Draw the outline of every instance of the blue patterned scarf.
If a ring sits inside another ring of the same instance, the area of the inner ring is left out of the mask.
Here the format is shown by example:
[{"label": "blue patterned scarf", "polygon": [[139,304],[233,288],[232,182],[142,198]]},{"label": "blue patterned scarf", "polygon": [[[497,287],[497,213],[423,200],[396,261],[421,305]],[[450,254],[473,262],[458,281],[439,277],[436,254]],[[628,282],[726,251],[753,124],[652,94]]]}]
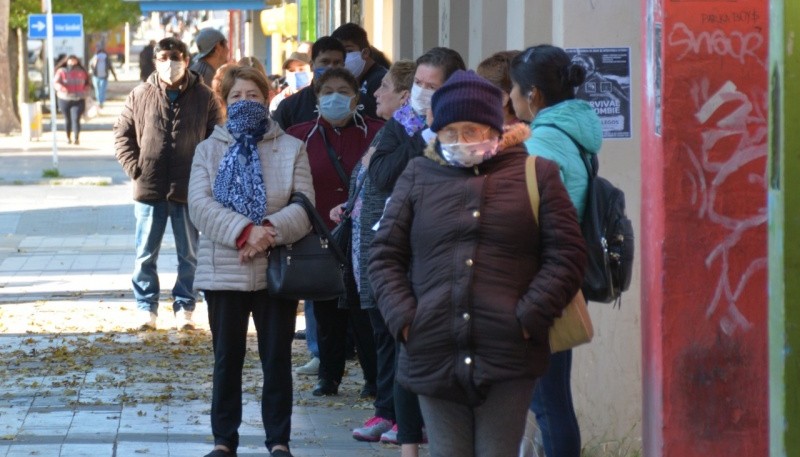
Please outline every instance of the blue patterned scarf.
[{"label": "blue patterned scarf", "polygon": [[269,121],[266,107],[259,102],[244,100],[229,105],[227,109],[228,119],[226,127],[235,140],[221,160],[213,188],[214,198],[226,207],[247,217],[256,224],[261,224],[266,215],[267,209],[266,191],[258,151],[258,143],[266,133]]}]

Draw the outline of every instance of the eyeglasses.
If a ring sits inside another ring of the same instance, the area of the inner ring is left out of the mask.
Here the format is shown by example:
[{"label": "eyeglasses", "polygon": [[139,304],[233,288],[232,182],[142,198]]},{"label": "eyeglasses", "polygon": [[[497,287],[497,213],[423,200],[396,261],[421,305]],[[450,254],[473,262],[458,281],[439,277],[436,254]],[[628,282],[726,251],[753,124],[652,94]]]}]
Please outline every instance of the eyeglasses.
[{"label": "eyeglasses", "polygon": [[483,128],[471,127],[467,127],[459,130],[452,128],[446,128],[439,131],[437,135],[440,142],[446,144],[457,143],[462,137],[466,143],[475,143],[483,141],[487,132],[492,128],[490,127]]},{"label": "eyeglasses", "polygon": [[180,61],[184,60],[183,57],[182,53],[178,52],[174,52],[176,53],[165,54],[160,56],[158,56],[154,59],[161,62],[165,62],[169,60],[176,61]]}]

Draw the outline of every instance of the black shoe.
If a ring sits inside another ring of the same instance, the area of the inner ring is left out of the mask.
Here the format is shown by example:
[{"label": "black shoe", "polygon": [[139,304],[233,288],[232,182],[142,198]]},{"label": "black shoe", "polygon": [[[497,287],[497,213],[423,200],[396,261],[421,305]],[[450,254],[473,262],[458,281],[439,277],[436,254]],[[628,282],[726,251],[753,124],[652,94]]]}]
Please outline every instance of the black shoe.
[{"label": "black shoe", "polygon": [[367,382],[365,384],[360,392],[360,398],[363,399],[372,398],[376,397],[377,393],[377,387],[375,383]]},{"label": "black shoe", "polygon": [[306,330],[299,330],[295,332],[294,339],[297,340],[306,340]]},{"label": "black shoe", "polygon": [[332,381],[324,379],[320,379],[316,385],[315,389],[311,393],[315,396],[333,396],[338,395],[338,391],[339,383]]},{"label": "black shoe", "polygon": [[214,450],[205,456],[203,457],[237,457],[237,456],[236,452],[230,451],[225,451],[221,449],[214,449]]},{"label": "black shoe", "polygon": [[284,450],[280,449],[281,450],[275,450],[270,452],[271,457],[293,457],[293,456],[288,450]]}]

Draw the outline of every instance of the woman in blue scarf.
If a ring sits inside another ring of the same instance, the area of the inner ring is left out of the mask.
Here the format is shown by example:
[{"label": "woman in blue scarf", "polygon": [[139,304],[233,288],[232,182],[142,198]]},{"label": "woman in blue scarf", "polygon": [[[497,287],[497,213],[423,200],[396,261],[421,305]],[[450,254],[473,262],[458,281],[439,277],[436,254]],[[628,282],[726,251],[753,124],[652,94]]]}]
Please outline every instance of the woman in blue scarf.
[{"label": "woman in blue scarf", "polygon": [[266,435],[266,446],[273,457],[292,457],[289,448],[293,395],[292,388],[291,353],[297,302],[273,297],[268,294],[266,279],[267,253],[272,247],[297,241],[309,232],[311,225],[301,205],[288,203],[292,192],[302,192],[314,202],[314,193],[308,159],[303,142],[287,135],[267,115],[269,87],[266,77],[254,68],[235,65],[226,69],[218,89],[220,99],[226,102],[228,119],[224,126],[217,126],[211,137],[197,146],[189,186],[189,210],[191,219],[201,233],[195,287],[204,291],[208,308],[215,360],[213,378],[211,421],[215,447],[206,457],[236,456],[242,412],[242,370],[246,349],[247,329],[251,313],[258,336],[258,347],[264,378],[261,409]]}]

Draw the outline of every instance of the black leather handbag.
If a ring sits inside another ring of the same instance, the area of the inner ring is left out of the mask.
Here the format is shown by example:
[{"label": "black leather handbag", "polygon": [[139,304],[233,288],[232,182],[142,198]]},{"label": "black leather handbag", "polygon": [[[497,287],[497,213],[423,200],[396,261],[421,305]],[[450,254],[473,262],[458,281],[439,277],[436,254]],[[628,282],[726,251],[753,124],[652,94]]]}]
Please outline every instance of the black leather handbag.
[{"label": "black leather handbag", "polygon": [[347,258],[336,243],[332,242],[330,232],[310,201],[304,194],[297,192],[292,194],[290,203],[298,203],[303,206],[313,227],[312,232],[296,242],[275,247],[270,251],[267,269],[267,287],[270,295],[282,298],[296,300],[328,300],[335,299],[345,294],[344,267]]}]

